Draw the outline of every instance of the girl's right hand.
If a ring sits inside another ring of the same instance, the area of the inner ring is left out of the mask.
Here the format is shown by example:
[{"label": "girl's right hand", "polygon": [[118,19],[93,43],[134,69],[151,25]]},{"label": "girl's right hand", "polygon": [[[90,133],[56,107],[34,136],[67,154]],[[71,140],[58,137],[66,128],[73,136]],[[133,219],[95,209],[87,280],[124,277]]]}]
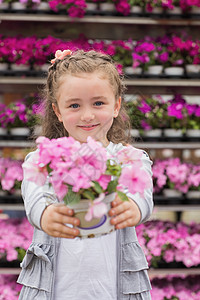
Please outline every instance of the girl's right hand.
[{"label": "girl's right hand", "polygon": [[66,225],[67,224],[71,224],[74,226],[76,226],[80,224],[80,220],[77,218],[73,217],[74,211],[66,206],[65,204],[59,204],[55,203],[57,204],[52,204],[48,206],[47,207],[44,211],[41,218],[41,224],[42,230],[46,232],[49,235],[54,237],[67,238],[72,239],[78,236],[79,232],[80,231],[76,228],[72,228]]}]

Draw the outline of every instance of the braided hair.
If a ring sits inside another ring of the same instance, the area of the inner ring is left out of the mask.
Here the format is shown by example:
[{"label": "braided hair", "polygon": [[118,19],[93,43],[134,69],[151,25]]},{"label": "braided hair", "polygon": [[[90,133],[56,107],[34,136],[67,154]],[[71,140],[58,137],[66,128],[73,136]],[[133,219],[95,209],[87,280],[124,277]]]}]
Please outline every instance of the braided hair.
[{"label": "braided hair", "polygon": [[[54,64],[49,67],[46,86],[44,90],[44,117],[42,120],[42,135],[48,137],[49,139],[62,137],[64,136],[68,136],[68,133],[64,127],[62,122],[59,121],[52,107],[52,103],[57,104],[57,95],[63,76],[70,75],[77,76],[81,73],[92,73],[96,71],[100,72],[109,82],[111,87],[113,90],[116,101],[121,96],[122,98],[125,89],[123,79],[119,74],[113,61],[110,56],[104,54],[93,50],[86,52],[82,50],[78,50],[72,54],[65,56],[63,60],[56,59]],[[113,123],[107,134],[107,138],[114,143],[120,143],[126,144],[130,142],[130,122],[122,100],[122,103],[119,114],[113,121]]]}]

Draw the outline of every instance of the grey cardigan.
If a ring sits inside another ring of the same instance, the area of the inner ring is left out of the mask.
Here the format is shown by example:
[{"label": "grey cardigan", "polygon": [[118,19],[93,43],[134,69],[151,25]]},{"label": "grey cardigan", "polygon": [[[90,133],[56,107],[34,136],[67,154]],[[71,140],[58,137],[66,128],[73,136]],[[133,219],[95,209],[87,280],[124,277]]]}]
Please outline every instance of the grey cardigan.
[{"label": "grey cardigan", "polygon": [[[26,213],[29,221],[34,227],[34,233],[32,242],[21,264],[22,269],[17,282],[23,285],[19,298],[19,300],[60,300],[58,299],[53,299],[54,277],[54,270],[55,270],[57,254],[60,242],[60,238],[51,237],[41,230],[40,220],[43,212],[47,205],[57,201],[53,191],[48,184],[39,187],[33,183],[28,181],[24,178],[22,185],[22,194],[24,201]],[[145,256],[138,242],[136,234],[135,227],[129,227],[117,231],[117,256],[118,260],[117,271],[117,299],[112,300],[151,300],[150,291],[151,287],[147,272],[148,266]],[[145,222],[149,217],[153,208],[152,189],[148,189],[145,193],[144,198],[135,195],[133,200],[137,203],[142,215],[140,223]],[[143,150],[143,155],[142,159],[144,168],[152,175],[151,170],[151,162],[147,154]],[[107,150],[114,154],[123,148],[122,144],[117,144],[110,143]],[[34,152],[28,154],[26,160],[32,160],[34,157]],[[132,194],[127,194],[128,197],[133,198]]]}]

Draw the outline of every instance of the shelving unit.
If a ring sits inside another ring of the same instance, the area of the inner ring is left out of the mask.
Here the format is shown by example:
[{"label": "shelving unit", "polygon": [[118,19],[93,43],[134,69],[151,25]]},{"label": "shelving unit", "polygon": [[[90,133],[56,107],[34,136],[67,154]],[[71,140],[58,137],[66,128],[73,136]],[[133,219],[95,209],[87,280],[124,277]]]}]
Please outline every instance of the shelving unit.
[{"label": "shelving unit", "polygon": [[[159,16],[150,16],[146,17],[130,16],[126,17],[118,16],[86,16],[81,19],[72,19],[65,15],[20,13],[0,13],[0,34],[9,35],[13,35],[23,31],[24,36],[29,36],[35,34],[42,36],[47,36],[51,34],[56,37],[66,39],[70,39],[78,35],[82,32],[87,32],[87,38],[110,39],[127,39],[131,36],[135,40],[147,35],[155,36],[156,35],[162,35],[175,29],[178,32],[185,31],[195,38],[199,38],[200,19],[189,18],[185,19],[177,17],[160,19]],[[146,76],[145,78],[133,78],[127,77],[125,81],[128,93],[141,94],[141,89],[143,94],[171,94],[175,92],[190,95],[200,95],[200,78],[162,78],[150,78]],[[34,76],[28,76],[24,77],[22,73],[19,78],[8,74],[2,76],[0,72],[0,93],[26,93],[39,91],[45,82],[45,73]],[[136,142],[136,147],[144,149],[177,149],[181,150],[188,149],[192,150],[196,149],[200,149],[200,142],[156,142]],[[150,278],[172,274],[176,274],[195,275],[200,274],[200,268],[168,269],[155,269],[151,268],[149,271]],[[0,148],[30,148],[34,146],[33,142],[26,140],[0,140]],[[156,211],[172,211],[177,212],[191,210],[200,210],[200,205],[175,205],[171,206],[161,205],[155,205]],[[0,210],[15,210],[17,211],[24,210],[24,204],[0,204]],[[0,274],[19,274],[20,268],[0,268]],[[108,25],[113,26],[112,30],[108,30]]]}]

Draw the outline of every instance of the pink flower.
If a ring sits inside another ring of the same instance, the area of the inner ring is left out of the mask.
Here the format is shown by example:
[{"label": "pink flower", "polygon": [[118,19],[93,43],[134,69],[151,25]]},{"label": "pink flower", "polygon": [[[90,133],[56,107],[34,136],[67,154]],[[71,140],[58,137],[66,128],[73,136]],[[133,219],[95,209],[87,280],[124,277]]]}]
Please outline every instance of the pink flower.
[{"label": "pink flower", "polygon": [[133,166],[123,167],[121,175],[119,179],[119,184],[123,186],[128,188],[129,192],[133,194],[138,193],[142,196],[144,195],[144,190],[151,187],[152,186],[151,182],[151,178],[149,174],[144,170],[141,169],[141,163],[135,163]]},{"label": "pink flower", "polygon": [[90,202],[88,211],[86,215],[85,216],[85,220],[87,221],[91,221],[93,217],[94,218],[100,218],[105,214],[107,213],[107,208],[106,204],[102,202],[105,196],[105,194],[103,193],[101,194],[100,194],[98,198],[97,198],[93,201]]},{"label": "pink flower", "polygon": [[120,163],[122,163],[126,164],[140,161],[142,157],[142,151],[132,147],[133,146],[129,146],[125,148],[124,148],[117,153],[117,157]]},{"label": "pink flower", "polygon": [[40,186],[44,185],[47,179],[48,172],[47,171],[46,166],[42,165],[38,165],[38,163],[37,159],[39,158],[38,153],[34,155],[33,161],[28,161],[30,160],[25,161],[22,165],[22,167],[24,171],[24,176],[26,180],[32,181],[36,184]]}]

